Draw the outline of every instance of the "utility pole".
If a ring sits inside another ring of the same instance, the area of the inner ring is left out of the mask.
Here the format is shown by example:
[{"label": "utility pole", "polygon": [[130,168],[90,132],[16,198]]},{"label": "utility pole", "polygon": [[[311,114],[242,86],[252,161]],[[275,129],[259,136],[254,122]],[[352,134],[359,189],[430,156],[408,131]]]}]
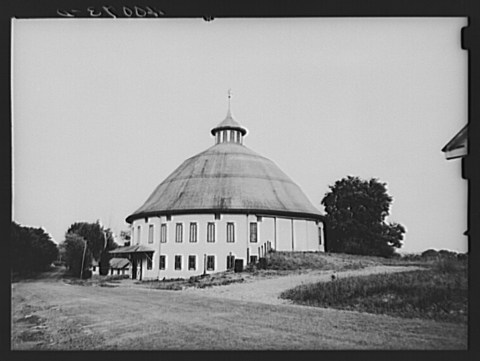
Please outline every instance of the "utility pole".
[{"label": "utility pole", "polygon": [[82,260],[81,270],[80,275],[81,280],[83,275],[83,270],[85,257],[87,245],[87,241],[84,239],[85,244]]}]

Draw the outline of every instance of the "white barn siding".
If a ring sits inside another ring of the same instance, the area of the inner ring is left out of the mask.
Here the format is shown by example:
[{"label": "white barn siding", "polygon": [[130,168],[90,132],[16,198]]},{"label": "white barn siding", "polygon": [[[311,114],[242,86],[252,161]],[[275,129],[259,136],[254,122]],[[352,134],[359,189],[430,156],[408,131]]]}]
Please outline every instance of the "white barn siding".
[{"label": "white barn siding", "polygon": [[[270,241],[273,248],[279,251],[292,251],[292,234],[294,238],[294,251],[324,251],[324,244],[319,245],[319,225],[314,221],[285,218],[265,217],[259,222],[256,215],[222,214],[220,219],[215,219],[215,214],[192,214],[190,215],[172,215],[168,222],[166,216],[148,218],[146,223],[144,218],[133,221],[134,237],[131,244],[141,244],[154,250],[152,261],[152,269],[148,271],[146,258],[142,264],[142,279],[185,278],[203,274],[204,270],[208,273],[225,271],[227,267],[227,256],[232,255],[237,259],[242,259],[245,267],[249,261],[246,255],[260,257],[259,248]],[[207,242],[207,225],[210,221],[215,224],[215,242]],[[250,222],[257,222],[257,242],[250,242]],[[211,271],[206,270],[205,260],[208,255],[215,255],[215,269]],[[197,242],[190,242],[190,225],[193,222],[197,224]],[[230,222],[234,224],[234,242],[227,242],[227,225]],[[167,224],[167,238],[166,243],[160,243],[161,224]],[[182,242],[176,242],[176,226],[179,222],[183,226]],[[196,255],[196,270],[188,270],[188,261],[189,255]],[[175,255],[182,255],[182,270],[175,270]],[[166,270],[159,270],[160,255],[166,255]],[[148,244],[149,226],[153,224],[153,242]],[[137,243],[138,227],[140,225],[140,242]]]},{"label": "white barn siding", "polygon": [[[141,244],[154,249],[152,269],[147,271],[147,260],[142,261],[142,279],[185,278],[203,274],[205,268],[207,274],[226,270],[227,264],[227,256],[231,255],[238,259],[243,259],[246,266],[247,233],[247,217],[243,215],[222,215],[220,220],[216,220],[214,214],[195,214],[187,215],[171,216],[171,221],[166,221],[166,217],[150,217],[147,223],[142,219],[133,221],[134,228],[141,227]],[[215,224],[215,242],[207,242],[207,225],[210,221]],[[197,242],[190,242],[190,222],[197,222]],[[206,270],[205,257],[210,255],[215,256],[215,269],[211,271]],[[231,221],[234,225],[234,242],[227,243],[227,225]],[[160,243],[160,228],[162,223],[167,224],[167,243]],[[176,242],[176,224],[181,222],[183,230],[182,242]],[[188,270],[188,259],[190,255],[196,256],[196,270]],[[148,243],[148,229],[150,224],[154,224],[154,243]],[[182,270],[175,270],[175,255],[182,256]],[[159,270],[160,255],[166,255],[166,270]],[[146,233],[145,238],[142,233]]]},{"label": "white barn siding", "polygon": [[319,250],[323,252],[325,251],[325,237],[324,228],[324,224],[323,222],[319,222],[318,224],[317,231],[317,242],[320,243]]},{"label": "white barn siding", "polygon": [[291,219],[277,218],[277,251],[292,251],[292,236],[291,223]]},{"label": "white barn siding", "polygon": [[274,247],[275,229],[274,230],[275,224],[275,219],[272,217],[262,217],[261,227],[260,240],[261,244],[265,244],[269,241],[271,244],[272,248]]},{"label": "white barn siding", "polygon": [[305,249],[307,251],[323,251],[323,246],[319,244],[319,227],[315,221],[307,221],[306,227],[307,231],[307,243]]},{"label": "white barn siding", "polygon": [[294,250],[296,251],[300,251],[307,250],[307,221],[305,220],[297,220],[297,219],[293,221],[294,233]]}]

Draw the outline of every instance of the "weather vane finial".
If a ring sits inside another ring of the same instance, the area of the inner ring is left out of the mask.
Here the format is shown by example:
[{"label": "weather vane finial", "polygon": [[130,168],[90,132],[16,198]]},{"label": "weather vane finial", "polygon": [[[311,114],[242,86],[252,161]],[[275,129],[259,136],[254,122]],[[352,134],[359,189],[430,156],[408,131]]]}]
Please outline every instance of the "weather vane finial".
[{"label": "weather vane finial", "polygon": [[231,101],[232,93],[231,89],[232,88],[228,89],[228,111],[230,112],[231,105]]}]

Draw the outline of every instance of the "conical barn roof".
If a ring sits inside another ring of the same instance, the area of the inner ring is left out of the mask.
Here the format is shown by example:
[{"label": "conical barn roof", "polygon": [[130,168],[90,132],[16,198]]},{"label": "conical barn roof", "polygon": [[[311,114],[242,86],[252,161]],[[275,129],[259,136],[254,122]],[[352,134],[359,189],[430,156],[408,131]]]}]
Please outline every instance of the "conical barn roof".
[{"label": "conical barn roof", "polygon": [[268,215],[279,215],[312,219],[318,219],[322,218],[319,211],[314,207],[302,191],[275,163],[240,144],[232,143],[221,143],[213,146],[205,151],[186,160],[156,188],[144,204],[126,219],[129,224],[135,219],[156,215],[169,214],[204,213],[248,213]]}]

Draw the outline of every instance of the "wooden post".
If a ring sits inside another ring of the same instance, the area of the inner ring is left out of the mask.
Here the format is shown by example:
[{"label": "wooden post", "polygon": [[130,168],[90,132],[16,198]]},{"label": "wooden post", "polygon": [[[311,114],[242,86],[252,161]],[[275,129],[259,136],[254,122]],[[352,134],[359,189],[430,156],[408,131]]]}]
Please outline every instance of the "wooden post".
[{"label": "wooden post", "polygon": [[277,221],[276,223],[277,219],[275,216],[274,221],[274,246],[276,250],[277,247]]},{"label": "wooden post", "polygon": [[294,221],[292,217],[291,222],[291,227],[292,243],[292,251],[294,251]]},{"label": "wooden post", "polygon": [[80,277],[82,280],[83,274],[84,263],[86,251],[87,246],[87,242],[88,241],[84,240],[85,244],[82,260],[81,269]]}]

